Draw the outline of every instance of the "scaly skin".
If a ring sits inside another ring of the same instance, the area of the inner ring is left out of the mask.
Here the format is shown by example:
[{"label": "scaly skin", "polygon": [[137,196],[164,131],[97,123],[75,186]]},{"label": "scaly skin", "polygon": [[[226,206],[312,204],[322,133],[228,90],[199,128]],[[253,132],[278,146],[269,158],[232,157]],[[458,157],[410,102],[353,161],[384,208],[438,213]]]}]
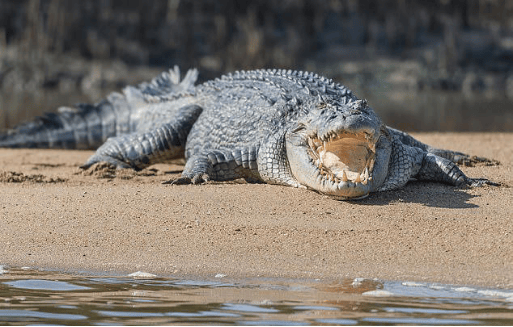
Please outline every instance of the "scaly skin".
[{"label": "scaly skin", "polygon": [[210,180],[225,181],[238,178],[297,187],[305,187],[338,199],[355,199],[366,197],[369,193],[400,188],[413,178],[448,183],[456,186],[494,184],[484,179],[472,179],[465,176],[454,163],[475,160],[461,153],[433,148],[420,142],[403,132],[385,126],[366,102],[358,99],[344,86],[312,73],[280,70],[262,70],[236,72],[194,87],[197,74],[195,70],[189,71],[183,81],[179,82],[179,72],[177,68],[146,83],[125,89],[123,94],[114,94],[96,105],[82,105],[75,109],[61,109],[59,114],[54,114],[19,127],[0,136],[0,147],[60,147],[91,148],[102,144],[95,153],[82,167],[86,169],[99,162],[107,162],[119,168],[142,169],[150,165],[185,156],[186,165],[180,178],[169,182],[175,184],[199,184]]}]

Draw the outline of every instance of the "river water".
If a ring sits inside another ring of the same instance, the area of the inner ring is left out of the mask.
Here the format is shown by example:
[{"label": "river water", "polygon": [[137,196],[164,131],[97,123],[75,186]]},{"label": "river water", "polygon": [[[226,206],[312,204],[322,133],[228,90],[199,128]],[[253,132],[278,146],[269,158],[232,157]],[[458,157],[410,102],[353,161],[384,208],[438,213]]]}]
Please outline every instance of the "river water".
[{"label": "river water", "polygon": [[10,268],[5,266],[0,268],[0,325],[56,324],[61,325],[153,325],[171,324],[302,325],[389,325],[404,324],[427,325],[513,325],[513,290],[499,290],[428,283],[385,281],[356,278],[336,281],[312,280],[260,279],[236,280],[220,274],[206,279],[190,279],[155,276],[149,273],[139,272],[124,276],[95,274],[83,272],[67,273],[29,268]]}]

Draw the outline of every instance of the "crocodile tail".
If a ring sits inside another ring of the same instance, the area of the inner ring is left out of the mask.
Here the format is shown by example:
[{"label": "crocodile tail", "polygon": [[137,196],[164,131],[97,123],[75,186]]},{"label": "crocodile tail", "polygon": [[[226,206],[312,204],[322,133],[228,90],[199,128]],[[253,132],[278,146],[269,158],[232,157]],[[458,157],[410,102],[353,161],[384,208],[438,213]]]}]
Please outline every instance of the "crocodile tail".
[{"label": "crocodile tail", "polygon": [[116,134],[116,125],[117,115],[114,109],[115,105],[108,100],[105,100],[95,105],[83,104],[78,104],[75,108],[63,107],[59,108],[56,113],[48,113],[31,121],[22,124],[0,135],[0,147],[21,148],[51,148],[74,149],[93,149],[99,147],[107,138]]},{"label": "crocodile tail", "polygon": [[129,86],[123,90],[123,94],[117,93],[112,93],[104,100],[96,104],[78,104],[74,108],[66,107],[59,108],[56,113],[48,113],[0,134],[0,147],[15,148],[49,148],[72,149],[96,149],[110,137],[129,133],[134,130],[135,123],[131,122],[131,114],[146,104],[149,100],[153,101],[157,98],[169,95],[193,92],[197,74],[197,70],[189,70],[181,82],[178,66],[168,72],[164,72],[149,82],[142,83],[133,87]]}]

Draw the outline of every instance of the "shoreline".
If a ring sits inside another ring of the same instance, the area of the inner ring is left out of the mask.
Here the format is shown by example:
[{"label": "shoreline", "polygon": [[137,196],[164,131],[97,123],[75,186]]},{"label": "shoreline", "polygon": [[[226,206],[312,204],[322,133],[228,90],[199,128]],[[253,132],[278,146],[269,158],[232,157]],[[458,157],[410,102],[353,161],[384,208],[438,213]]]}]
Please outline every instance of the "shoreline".
[{"label": "shoreline", "polygon": [[125,170],[114,173],[100,167],[95,171],[82,172],[78,167],[93,151],[0,149],[0,227],[3,231],[0,265],[37,267],[65,271],[87,271],[131,273],[139,270],[163,276],[203,276],[210,278],[222,273],[231,278],[297,278],[333,280],[358,277],[391,281],[410,281],[506,288],[513,288],[513,148],[513,133],[411,133],[425,143],[501,161],[499,166],[462,167],[463,172],[472,177],[483,177],[499,182],[502,186],[462,189],[437,183],[411,182],[401,190],[371,194],[367,199],[350,202],[336,201],[311,191],[273,185],[235,182],[180,186],[162,185],[162,181],[177,178],[183,167],[180,163],[156,165],[137,173]]}]

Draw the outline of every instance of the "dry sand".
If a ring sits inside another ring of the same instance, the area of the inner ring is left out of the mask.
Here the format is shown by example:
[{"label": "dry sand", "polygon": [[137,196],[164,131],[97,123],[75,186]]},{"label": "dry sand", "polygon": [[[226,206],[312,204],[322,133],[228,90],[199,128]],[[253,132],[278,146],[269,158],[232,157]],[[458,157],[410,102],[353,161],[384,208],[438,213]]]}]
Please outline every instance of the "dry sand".
[{"label": "dry sand", "polygon": [[470,177],[487,177],[503,186],[462,189],[436,183],[412,182],[401,190],[374,194],[364,200],[352,202],[336,201],[311,191],[264,184],[219,183],[197,186],[173,186],[160,183],[177,177],[183,167],[179,164],[157,165],[138,173],[123,169],[114,176],[107,168],[85,173],[77,167],[93,153],[89,151],[22,150],[0,149],[0,264],[80,271],[134,272],[140,270],[157,274],[177,276],[213,276],[220,273],[233,277],[273,277],[334,279],[362,277],[396,280],[427,281],[513,288],[513,134],[475,133],[413,134],[429,144],[499,160],[500,166],[462,167]]}]

